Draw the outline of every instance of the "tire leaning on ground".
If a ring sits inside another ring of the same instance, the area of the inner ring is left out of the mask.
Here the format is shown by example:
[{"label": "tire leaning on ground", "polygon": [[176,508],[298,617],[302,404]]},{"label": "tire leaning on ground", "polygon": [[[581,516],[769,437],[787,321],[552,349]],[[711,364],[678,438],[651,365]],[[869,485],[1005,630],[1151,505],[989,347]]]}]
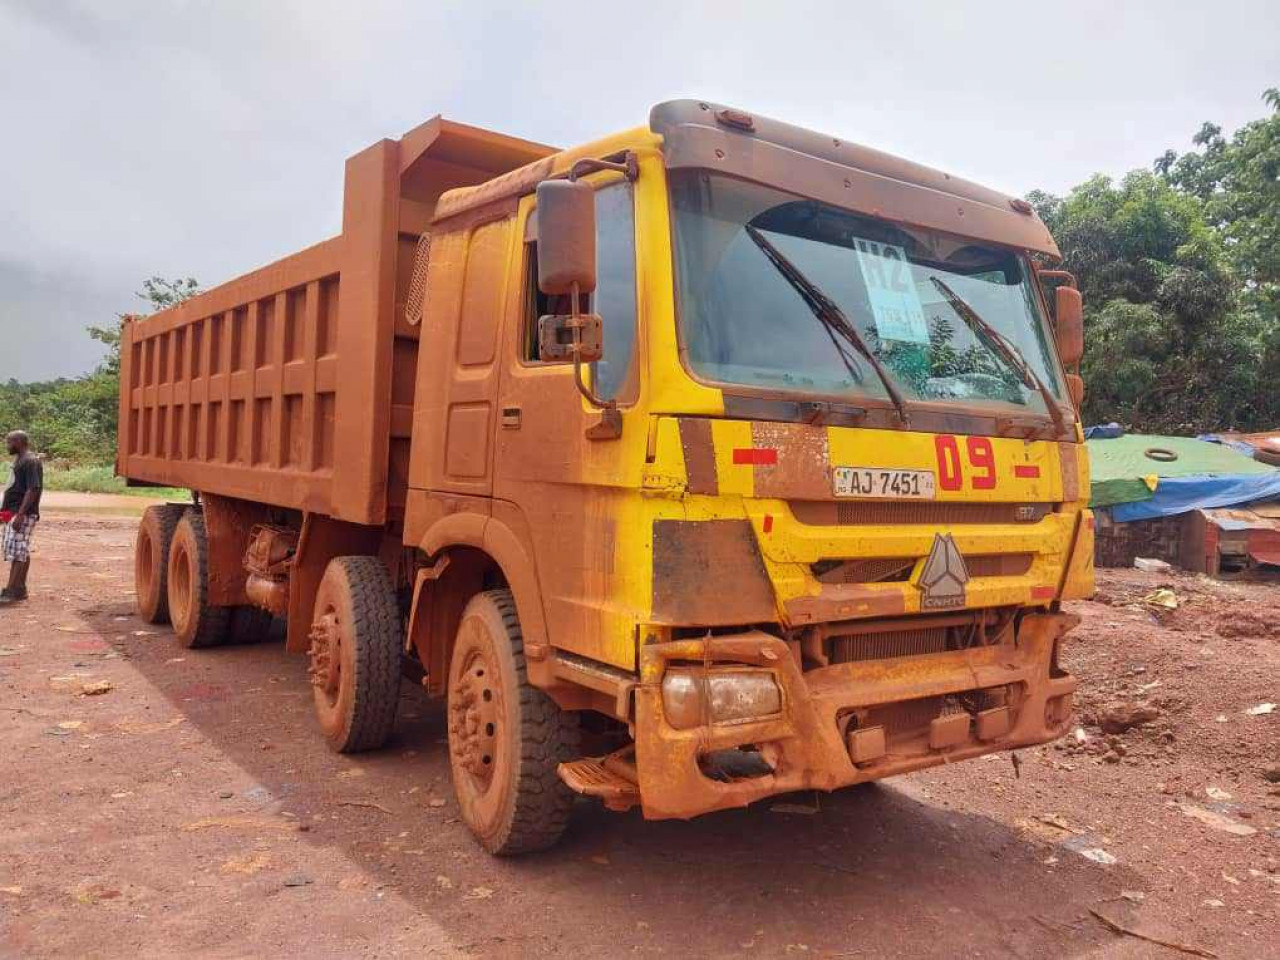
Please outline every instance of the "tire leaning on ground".
[{"label": "tire leaning on ground", "polygon": [[167,593],[170,621],[180,644],[187,648],[203,648],[221,644],[226,638],[232,608],[213,606],[208,603],[208,546],[203,514],[197,506],[186,511],[177,525],[169,550]]},{"label": "tire leaning on ground", "polygon": [[181,504],[161,504],[147,507],[141,519],[135,544],[135,590],[138,615],[147,623],[161,624],[169,622],[169,612],[167,592],[168,566],[170,547],[177,525],[188,506]]},{"label": "tire leaning on ground", "polygon": [[330,748],[344,754],[382,747],[393,730],[399,695],[403,638],[396,594],[385,568],[377,557],[351,556],[331,559],[318,589],[310,637],[310,670],[317,719]]},{"label": "tire leaning on ground", "polygon": [[474,597],[464,610],[450,664],[448,686],[448,738],[452,775],[462,817],[486,851],[500,856],[537,851],[554,845],[566,829],[575,796],[557,776],[558,764],[578,757],[578,714],[562,711],[546,694],[528,683],[520,625],[510,590],[487,591]]}]

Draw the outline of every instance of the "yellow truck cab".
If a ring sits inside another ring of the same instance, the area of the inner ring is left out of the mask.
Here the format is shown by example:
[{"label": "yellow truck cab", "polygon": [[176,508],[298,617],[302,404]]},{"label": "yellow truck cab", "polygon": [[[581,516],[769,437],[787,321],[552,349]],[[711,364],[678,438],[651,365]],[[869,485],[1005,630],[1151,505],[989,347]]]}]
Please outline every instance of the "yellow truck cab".
[{"label": "yellow truck cab", "polygon": [[[1059,644],[1074,622],[1060,602],[1092,593],[1094,544],[1080,423],[1081,303],[1050,234],[1025,202],[855,144],[712,103],[678,100],[654,107],[648,125],[564,152],[455,125],[449,139],[435,127],[435,195],[409,196],[425,138],[386,141],[350,161],[342,244],[126,327],[120,473],[138,482],[183,483],[200,491],[199,503],[143,518],[137,558],[140,605],[151,620],[171,618],[183,643],[223,642],[251,609],[288,617],[289,648],[308,652],[320,727],[335,750],[375,748],[391,733],[401,668],[448,703],[449,753],[463,818],[488,850],[507,854],[545,847],[561,835],[575,792],[654,818],[688,817],[799,789],[826,790],[1055,738],[1069,727],[1076,681],[1059,666]],[[210,358],[242,302],[257,345],[249,384],[236,388],[235,345]],[[322,392],[323,338],[332,330],[333,377]],[[366,169],[381,202],[352,202]],[[440,174],[484,154],[464,175]]]}]

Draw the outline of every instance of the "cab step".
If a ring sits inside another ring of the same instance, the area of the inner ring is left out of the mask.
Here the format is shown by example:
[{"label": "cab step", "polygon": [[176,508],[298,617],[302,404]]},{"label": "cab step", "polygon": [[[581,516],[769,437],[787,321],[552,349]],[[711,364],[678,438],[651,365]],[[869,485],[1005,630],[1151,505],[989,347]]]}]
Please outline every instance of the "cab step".
[{"label": "cab step", "polygon": [[557,771],[560,779],[574,792],[602,800],[607,808],[617,811],[625,811],[640,803],[639,787],[635,781],[635,768],[629,757],[624,758],[621,753],[630,753],[630,749],[602,757],[584,758],[559,764]]}]

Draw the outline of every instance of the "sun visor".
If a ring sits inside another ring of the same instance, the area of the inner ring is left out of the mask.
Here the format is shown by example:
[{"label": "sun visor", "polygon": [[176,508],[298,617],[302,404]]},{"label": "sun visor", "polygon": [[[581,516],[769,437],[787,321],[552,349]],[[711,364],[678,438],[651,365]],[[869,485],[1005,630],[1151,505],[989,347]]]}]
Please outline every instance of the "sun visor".
[{"label": "sun visor", "polygon": [[663,137],[663,153],[668,168],[703,168],[769,186],[863,214],[1044,254],[1060,260],[1060,253],[1047,228],[1024,201],[888,154],[732,108],[700,101],[685,100],[665,102],[653,108],[650,117],[651,130]]}]

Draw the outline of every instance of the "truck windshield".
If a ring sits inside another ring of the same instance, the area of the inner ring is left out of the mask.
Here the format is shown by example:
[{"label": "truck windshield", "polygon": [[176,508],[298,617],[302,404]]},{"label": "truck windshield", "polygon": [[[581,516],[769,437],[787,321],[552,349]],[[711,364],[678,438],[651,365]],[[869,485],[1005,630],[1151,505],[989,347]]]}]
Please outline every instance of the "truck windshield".
[{"label": "truck windshield", "polygon": [[[1011,405],[1039,414],[1049,413],[1036,377],[1054,397],[1063,397],[1061,380],[1026,258],[1019,253],[957,236],[890,223],[766,187],[698,170],[673,170],[671,180],[682,343],[692,372],[703,380],[758,389],[844,399],[867,396],[890,400],[892,391],[867,366],[848,363],[828,326],[768,252],[771,246],[854,326],[905,400],[992,408]],[[960,312],[967,306],[1015,349],[1036,376],[1024,376],[994,340]]]}]

